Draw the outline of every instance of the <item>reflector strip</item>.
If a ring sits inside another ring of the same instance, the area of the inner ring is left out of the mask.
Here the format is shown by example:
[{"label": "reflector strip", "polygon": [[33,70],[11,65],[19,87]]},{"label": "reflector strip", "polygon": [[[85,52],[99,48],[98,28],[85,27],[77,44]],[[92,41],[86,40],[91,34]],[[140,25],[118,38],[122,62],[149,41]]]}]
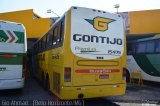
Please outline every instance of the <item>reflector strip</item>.
[{"label": "reflector strip", "polygon": [[101,69],[84,69],[82,70],[77,70],[74,72],[79,73],[111,73],[120,72],[120,70],[118,69],[105,69],[107,70]]}]

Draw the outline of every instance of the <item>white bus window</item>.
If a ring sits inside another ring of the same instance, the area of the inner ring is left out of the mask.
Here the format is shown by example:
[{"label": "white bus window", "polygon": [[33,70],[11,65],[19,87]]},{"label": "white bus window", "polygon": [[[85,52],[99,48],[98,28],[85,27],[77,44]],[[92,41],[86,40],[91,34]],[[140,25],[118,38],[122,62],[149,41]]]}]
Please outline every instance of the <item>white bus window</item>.
[{"label": "white bus window", "polygon": [[137,51],[135,52],[140,53],[145,53],[146,46],[146,42],[141,42],[137,44]]},{"label": "white bus window", "polygon": [[127,47],[127,52],[128,50],[127,54],[129,55],[132,54],[132,46],[131,48],[132,44],[128,44]]},{"label": "white bus window", "polygon": [[160,40],[156,40],[156,43],[155,48],[156,52],[160,52]]},{"label": "white bus window", "polygon": [[131,43],[127,45],[127,52],[128,50],[127,54],[130,55],[135,54],[137,45],[135,44],[137,43]]},{"label": "white bus window", "polygon": [[138,44],[134,43],[131,45],[132,47],[131,46],[132,50],[132,54],[135,54],[136,53],[137,45]]},{"label": "white bus window", "polygon": [[154,53],[155,43],[153,40],[151,41],[147,41],[146,46],[146,52],[149,53]]}]

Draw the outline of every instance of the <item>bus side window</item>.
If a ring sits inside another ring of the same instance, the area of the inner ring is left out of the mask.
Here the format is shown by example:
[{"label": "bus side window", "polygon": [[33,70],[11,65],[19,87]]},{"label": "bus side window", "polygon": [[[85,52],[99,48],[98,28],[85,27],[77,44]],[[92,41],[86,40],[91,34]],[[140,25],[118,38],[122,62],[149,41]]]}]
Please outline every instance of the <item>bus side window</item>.
[{"label": "bus side window", "polygon": [[46,45],[51,46],[52,46],[53,38],[54,40],[53,35],[53,30],[50,30],[48,37],[48,44]]},{"label": "bus side window", "polygon": [[128,50],[127,54],[129,55],[132,55],[136,53],[137,45],[137,43],[131,43],[127,44],[127,52]]},{"label": "bus side window", "polygon": [[37,52],[37,44],[35,44],[34,47],[34,53]]},{"label": "bus side window", "polygon": [[131,51],[127,51],[130,53],[127,54],[135,54],[136,53],[137,43],[131,43],[130,45],[130,49],[129,50]]},{"label": "bus side window", "polygon": [[146,51],[146,42],[140,42],[138,43],[137,44],[136,53],[139,53],[137,54],[141,53],[145,53]]},{"label": "bus side window", "polygon": [[40,52],[42,49],[42,39],[40,39]]},{"label": "bus side window", "polygon": [[57,43],[58,37],[59,27],[57,25],[53,30],[53,41],[52,39],[53,43],[51,44],[56,45]]},{"label": "bus side window", "polygon": [[41,41],[42,41],[42,50],[46,49],[45,48],[45,40],[46,42],[45,36],[44,36]]},{"label": "bus side window", "polygon": [[127,44],[127,54],[130,55],[132,54],[132,50],[131,45],[133,44]]},{"label": "bus side window", "polygon": [[45,44],[45,48],[47,48],[49,40],[48,42],[49,39],[48,38],[49,35],[47,33],[46,37],[45,41],[46,39]]},{"label": "bus side window", "polygon": [[38,40],[37,46],[37,50],[39,53],[39,42]]},{"label": "bus side window", "polygon": [[62,42],[64,34],[64,21],[61,22],[60,34],[59,38],[59,42]]},{"label": "bus side window", "polygon": [[146,44],[146,53],[154,53],[155,49],[155,44],[154,40],[150,40],[152,41],[147,41]]},{"label": "bus side window", "polygon": [[158,39],[157,41],[156,39],[155,49],[156,53],[159,53],[160,51],[160,39]]}]

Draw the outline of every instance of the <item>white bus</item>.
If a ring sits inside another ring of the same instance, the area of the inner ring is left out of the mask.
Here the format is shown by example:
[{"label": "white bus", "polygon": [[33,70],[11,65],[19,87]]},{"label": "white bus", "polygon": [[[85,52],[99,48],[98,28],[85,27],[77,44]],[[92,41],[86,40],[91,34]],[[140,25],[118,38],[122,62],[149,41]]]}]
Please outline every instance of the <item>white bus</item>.
[{"label": "white bus", "polygon": [[142,74],[142,79],[148,81],[156,82],[160,82],[160,34],[140,34],[138,35],[128,35],[127,38],[127,47],[128,51],[127,60],[127,78],[128,82],[130,78],[130,72],[140,71]]},{"label": "white bus", "polygon": [[9,89],[14,89],[23,88],[24,86],[24,70],[23,65],[24,61],[24,57],[26,53],[27,49],[26,38],[26,34],[25,29],[23,25],[19,23],[17,23],[6,21],[0,20],[0,90]]}]

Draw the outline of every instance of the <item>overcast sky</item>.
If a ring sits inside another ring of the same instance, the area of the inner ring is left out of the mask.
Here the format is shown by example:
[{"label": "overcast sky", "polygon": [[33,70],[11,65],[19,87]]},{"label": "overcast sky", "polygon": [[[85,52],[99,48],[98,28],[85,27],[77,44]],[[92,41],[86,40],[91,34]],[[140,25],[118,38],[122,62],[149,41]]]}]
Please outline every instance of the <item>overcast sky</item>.
[{"label": "overcast sky", "polygon": [[119,11],[122,12],[130,11],[147,10],[156,9],[160,9],[160,0],[0,0],[0,13],[13,11],[29,9],[34,9],[34,12],[43,17],[52,17],[56,16],[52,13],[48,14],[46,10],[51,9],[59,15],[61,16],[62,15],[72,6],[77,6],[91,8],[102,10],[110,12],[116,12],[116,10],[114,7],[115,4],[119,4],[120,6]]}]

